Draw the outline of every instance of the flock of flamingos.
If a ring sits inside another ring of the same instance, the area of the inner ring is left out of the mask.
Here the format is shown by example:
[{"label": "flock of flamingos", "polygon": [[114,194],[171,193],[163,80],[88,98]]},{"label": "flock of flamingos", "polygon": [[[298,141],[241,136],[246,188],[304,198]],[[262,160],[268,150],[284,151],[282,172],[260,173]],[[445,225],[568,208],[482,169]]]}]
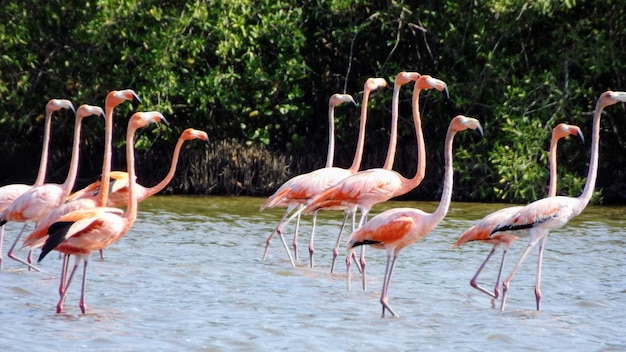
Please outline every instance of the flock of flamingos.
[{"label": "flock of flamingos", "polygon": [[[52,99],[46,105],[43,145],[38,175],[34,185],[13,184],[0,187],[0,266],[2,262],[2,244],[5,223],[20,222],[25,223],[6,255],[35,270],[40,270],[32,263],[31,250],[40,249],[39,262],[54,249],[63,255],[57,314],[62,312],[68,289],[79,267],[84,266],[79,307],[86,313],[85,295],[88,262],[92,251],[100,251],[121,239],[131,228],[137,216],[138,203],[162,190],[173,178],[180,150],[185,141],[199,139],[209,143],[205,132],[189,128],[182,133],[175,147],[169,172],[163,181],[149,189],[137,183],[134,162],[134,135],[137,130],[152,123],[168,123],[163,115],[155,111],[134,113],[129,120],[126,137],[127,172],[111,171],[111,163],[114,108],[126,101],[139,101],[137,94],[131,89],[109,92],[105,100],[105,108],[83,104],[75,110],[70,100]],[[373,206],[406,193],[418,186],[424,177],[426,157],[420,117],[419,99],[421,90],[435,89],[448,94],[446,83],[433,77],[415,72],[401,72],[394,78],[391,134],[387,157],[383,167],[359,171],[364,147],[368,100],[371,92],[387,86],[384,78],[370,78],[365,82],[357,147],[352,166],[347,169],[333,167],[334,145],[334,108],[341,103],[356,103],[349,94],[335,94],[329,100],[329,143],[326,167],[291,178],[263,203],[261,210],[271,207],[287,207],[286,212],[266,241],[264,261],[274,235],[278,235],[293,267],[295,262],[283,235],[284,228],[291,220],[296,219],[293,249],[297,260],[297,236],[301,214],[312,214],[312,228],[309,247],[310,266],[314,266],[314,235],[318,210],[336,210],[345,212],[333,253],[330,273],[334,272],[343,230],[348,220],[352,220],[352,232],[347,241],[348,254],[346,258],[348,289],[350,289],[351,267],[353,261],[362,275],[362,287],[366,289],[364,245],[387,250],[387,262],[380,299],[383,318],[386,311],[393,316],[398,316],[389,303],[388,292],[392,274],[400,251],[430,233],[446,216],[451,200],[453,181],[453,139],[457,133],[469,129],[482,133],[482,126],[477,119],[460,115],[451,120],[445,140],[445,168],[441,200],[434,212],[429,213],[413,208],[396,208],[385,211],[368,220],[368,215]],[[544,243],[550,231],[561,227],[584,210],[592,195],[597,174],[600,124],[601,113],[606,106],[626,101],[626,92],[606,91],[597,100],[593,118],[590,161],[586,183],[580,197],[556,196],[556,151],[558,139],[574,134],[584,141],[581,130],[575,126],[560,124],[554,128],[550,148],[550,180],[548,197],[523,206],[508,207],[489,214],[461,235],[454,247],[474,240],[494,244],[492,249],[470,282],[472,286],[495,299],[501,298],[501,311],[504,307],[511,280],[531,249],[538,244],[538,262],[535,287],[536,307],[540,309],[540,280]],[[67,178],[63,184],[45,183],[51,116],[62,108],[76,112],[72,154]],[[101,179],[83,189],[72,193],[78,169],[82,119],[92,116],[105,116],[105,145]],[[392,170],[396,147],[400,87],[411,82],[415,83],[412,97],[413,117],[417,139],[417,170],[413,178],[406,178]],[[493,292],[478,285],[478,275],[500,245],[504,252]],[[508,247],[521,236],[529,237],[528,245],[500,288],[501,274]],[[19,258],[14,251],[21,248],[29,248],[28,259]],[[29,222],[36,224],[34,230],[19,242]],[[359,259],[353,250],[360,245],[361,251]],[[76,258],[70,272],[70,255]],[[357,225],[356,214],[360,209],[361,215]]]}]

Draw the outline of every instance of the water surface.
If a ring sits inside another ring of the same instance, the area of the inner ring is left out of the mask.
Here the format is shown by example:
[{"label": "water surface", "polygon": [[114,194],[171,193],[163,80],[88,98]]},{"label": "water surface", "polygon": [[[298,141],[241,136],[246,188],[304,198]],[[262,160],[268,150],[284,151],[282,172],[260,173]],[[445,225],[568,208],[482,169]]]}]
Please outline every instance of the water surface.
[{"label": "water surface", "polygon": [[[505,313],[493,308],[488,297],[467,284],[491,246],[474,242],[454,251],[449,247],[475,220],[505,205],[472,204],[453,202],[447,218],[425,239],[405,249],[400,256],[390,288],[390,303],[400,318],[381,317],[379,298],[386,257],[384,251],[367,248],[369,287],[364,292],[354,280],[351,293],[346,291],[343,242],[337,273],[329,274],[331,254],[341,219],[340,213],[322,212],[318,221],[314,269],[308,266],[308,239],[311,218],[302,219],[298,267],[292,268],[278,239],[273,240],[266,262],[261,260],[266,238],[282,214],[281,209],[258,212],[262,198],[156,196],[141,203],[138,220],[126,237],[106,250],[103,262],[95,253],[89,265],[87,295],[88,314],[82,315],[78,306],[80,290],[79,280],[71,286],[63,314],[55,314],[61,259],[53,252],[41,264],[44,273],[29,272],[7,257],[0,273],[0,296],[4,300],[0,313],[0,351],[114,350],[119,351],[173,350],[212,351],[251,350],[325,350],[367,351],[387,349],[395,351],[452,350],[550,350],[625,351],[626,301],[624,214],[626,207],[592,207],[548,238],[544,259],[542,312],[535,311],[534,286],[536,251],[532,252],[512,282]],[[432,212],[437,203],[389,202],[372,210],[375,214],[389,207],[410,206]],[[500,253],[481,276],[483,285],[492,287]],[[510,250],[507,272],[528,242],[521,240]],[[6,246],[18,232],[20,224],[6,224]]]}]

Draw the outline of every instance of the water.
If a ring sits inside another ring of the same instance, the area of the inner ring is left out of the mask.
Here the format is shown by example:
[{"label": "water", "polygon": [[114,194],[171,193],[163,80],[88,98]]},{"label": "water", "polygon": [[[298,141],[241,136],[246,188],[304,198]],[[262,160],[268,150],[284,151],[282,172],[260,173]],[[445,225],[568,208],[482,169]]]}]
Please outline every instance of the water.
[{"label": "water", "polygon": [[[474,242],[453,251],[449,247],[472,222],[503,205],[453,203],[447,218],[425,239],[405,249],[400,256],[390,288],[390,303],[401,318],[381,317],[379,298],[386,257],[383,251],[367,248],[369,288],[362,292],[356,275],[351,292],[346,292],[343,244],[337,274],[329,274],[331,255],[341,217],[329,212],[319,215],[314,269],[308,268],[308,217],[302,223],[298,267],[292,269],[277,237],[273,241],[266,261],[261,261],[265,239],[282,214],[282,210],[257,211],[263,199],[235,197],[185,197],[157,196],[142,202],[137,222],[127,236],[105,251],[104,262],[94,253],[89,265],[87,295],[88,312],[83,316],[78,305],[80,287],[77,281],[71,286],[63,314],[55,313],[61,259],[53,252],[42,262],[43,273],[29,272],[7,257],[0,275],[0,296],[3,300],[0,312],[0,351],[108,350],[125,351],[167,350],[216,351],[247,350],[324,350],[367,351],[387,349],[396,351],[451,350],[564,350],[609,351],[625,350],[626,303],[624,207],[591,207],[564,228],[553,233],[548,240],[544,259],[542,312],[535,311],[534,290],[536,254],[533,250],[512,282],[505,313],[491,306],[490,299],[467,284],[491,246]],[[375,208],[373,214],[390,207],[410,206],[432,211],[437,203],[391,202]],[[491,289],[500,253],[481,276],[483,284]],[[526,244],[524,239],[511,248],[508,270]],[[21,226],[8,223],[6,236],[9,243]]]}]

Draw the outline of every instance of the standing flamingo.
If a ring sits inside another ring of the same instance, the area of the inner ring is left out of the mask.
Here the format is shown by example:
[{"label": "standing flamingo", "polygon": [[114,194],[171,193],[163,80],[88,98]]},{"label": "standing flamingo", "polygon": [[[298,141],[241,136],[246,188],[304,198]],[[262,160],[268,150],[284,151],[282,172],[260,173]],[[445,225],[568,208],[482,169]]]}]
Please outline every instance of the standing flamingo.
[{"label": "standing flamingo", "polygon": [[0,227],[9,221],[23,222],[25,223],[10,249],[7,256],[24,264],[36,270],[41,271],[29,263],[17,257],[13,253],[14,249],[29,222],[36,223],[40,221],[51,211],[62,204],[70,193],[73,187],[76,177],[78,169],[80,140],[81,136],[81,123],[84,118],[94,115],[100,115],[104,116],[104,111],[100,107],[88,105],[82,105],[76,110],[75,124],[72,153],[67,177],[63,184],[56,184],[48,183],[33,187],[15,200],[5,211],[0,214]]},{"label": "standing flamingo", "polygon": [[[464,232],[453,246],[454,248],[470,241],[474,241],[478,240],[494,244],[491,250],[470,281],[470,285],[476,289],[487,294],[496,300],[499,296],[499,285],[506,255],[510,246],[518,237],[510,232],[500,232],[491,237],[480,238],[479,235],[484,235],[489,236],[490,232],[504,220],[512,216],[520,210],[523,206],[515,206],[501,209],[490,214],[485,217],[469,229]],[[556,196],[557,189],[556,185],[557,181],[557,164],[556,155],[558,140],[571,135],[577,135],[584,143],[584,137],[579,127],[562,123],[553,129],[549,152],[549,184],[548,197],[552,197]],[[480,286],[477,281],[478,277],[491,257],[500,245],[503,249],[503,253],[493,293]]]},{"label": "standing flamingo", "polygon": [[49,236],[42,249],[39,262],[53,249],[67,255],[73,255],[77,258],[64,290],[57,305],[57,314],[62,312],[68,289],[79,265],[83,262],[83,277],[80,302],[81,312],[86,313],[85,295],[88,259],[92,251],[103,249],[122,238],[132,226],[137,216],[137,201],[135,177],[134,152],[134,134],[137,129],[145,126],[150,123],[167,122],[162,114],[158,112],[136,112],[130,119],[127,131],[126,142],[126,148],[127,166],[130,180],[126,211],[122,213],[121,209],[108,207],[100,207],[84,210],[79,210],[66,214],[49,227]]},{"label": "standing flamingo", "polygon": [[[106,179],[104,188],[106,192],[100,192],[89,199],[85,199],[78,201],[74,201],[71,196],[67,198],[65,203],[49,212],[45,217],[38,222],[34,230],[24,239],[24,245],[33,248],[42,245],[47,237],[48,227],[53,223],[61,216],[72,211],[82,209],[87,209],[106,205],[108,198],[110,189],[108,185],[111,166],[113,131],[113,115],[115,107],[126,101],[142,102],[135,91],[131,89],[115,90],[108,93],[105,99],[105,127],[104,150],[102,172],[102,178]],[[63,262],[64,271],[62,271],[62,278],[68,267],[69,256],[65,256]],[[28,257],[30,262],[30,257],[31,250]],[[64,288],[61,285],[60,291]]]},{"label": "standing flamingo", "polygon": [[[260,209],[282,205],[287,206],[287,210],[275,229],[266,240],[266,245],[262,259],[265,260],[274,234],[277,233],[283,244],[293,267],[295,267],[295,263],[284,239],[281,229],[293,216],[287,219],[287,217],[293,209],[297,208],[296,214],[297,219],[294,237],[294,251],[297,259],[297,234],[301,210],[305,202],[317,192],[358,171],[361,163],[365,140],[365,132],[368,103],[371,92],[387,86],[387,82],[382,78],[368,78],[365,83],[361,111],[359,131],[356,150],[352,165],[347,169],[333,167],[334,151],[334,107],[338,104],[344,102],[348,99],[346,95],[333,96],[329,101],[329,142],[326,167],[306,174],[297,176],[289,180],[264,202]],[[312,241],[309,247],[310,258],[312,266],[313,250]],[[314,235],[316,217],[315,213],[313,219],[312,238]]]},{"label": "standing flamingo", "polygon": [[[419,185],[425,174],[426,161],[425,146],[421,125],[419,106],[419,95],[422,90],[434,88],[448,95],[446,83],[428,75],[422,75],[415,83],[413,95],[413,118],[415,126],[417,143],[417,165],[415,177],[409,179],[405,178],[397,172],[392,170],[393,163],[392,154],[388,154],[385,167],[361,171],[343,180],[337,184],[320,193],[308,202],[303,212],[308,213],[329,205],[340,204],[351,207],[354,213],[357,207],[361,209],[362,214],[358,227],[362,226],[365,221],[370,210],[376,204],[384,202],[392,198],[405,194]],[[363,289],[366,288],[365,266],[364,251],[362,250],[360,263],[363,279]],[[339,233],[333,256],[333,261],[331,267],[331,273],[334,269],[341,233]]]},{"label": "standing flamingo", "polygon": [[[38,186],[44,183],[47,167],[51,119],[53,113],[62,109],[67,109],[71,110],[75,113],[74,107],[69,100],[59,99],[51,99],[46,105],[46,110],[44,128],[43,143],[38,174],[34,184],[32,186],[23,184],[11,184],[0,187],[0,213],[4,211],[14,200],[34,186]],[[4,232],[4,226],[0,226],[0,269],[2,266],[2,252]]]},{"label": "standing flamingo", "polygon": [[[420,74],[416,72],[403,72],[396,75],[394,82],[394,87],[392,97],[392,125],[391,129],[390,142],[388,147],[388,151],[384,168],[391,168],[395,157],[395,153],[397,138],[397,124],[399,113],[399,98],[400,88],[409,82],[419,80]],[[346,224],[348,216],[352,214],[352,230],[355,230],[355,217],[356,213],[353,208],[344,205],[328,204],[327,206],[317,209],[312,213],[315,220],[318,210],[344,210],[344,217],[340,229],[340,234]],[[293,215],[278,226],[276,231],[282,233],[282,227],[286,225],[294,216],[299,216],[304,209],[304,205]],[[331,186],[337,184],[337,181],[325,187],[312,190],[311,195],[307,201],[317,194]],[[310,241],[309,250],[311,258],[311,267],[313,267],[313,260],[312,262],[313,250],[314,232],[312,232]],[[359,170],[356,170],[342,178],[352,175]]]},{"label": "standing flamingo", "polygon": [[[183,144],[187,141],[197,139],[203,140],[207,145],[209,140],[206,132],[192,128],[188,128],[182,132],[175,146],[169,170],[165,177],[157,184],[151,187],[145,187],[137,183],[136,186],[136,195],[139,202],[160,192],[169,184],[175,175],[180,154]],[[126,205],[128,197],[129,187],[129,176],[127,172],[119,171],[115,171],[110,174],[110,179],[115,184],[111,186],[106,206],[113,207]],[[100,194],[101,186],[101,181],[99,180],[92,183],[81,190],[74,193],[71,197],[73,200],[84,199],[94,199]]]},{"label": "standing flamingo", "polygon": [[567,222],[582,212],[591,199],[595,185],[598,165],[600,120],[603,109],[618,102],[626,102],[626,92],[620,92],[606,91],[600,95],[595,108],[592,129],[591,152],[587,179],[583,191],[579,197],[571,197],[559,196],[540,199],[525,206],[514,215],[501,223],[498,227],[492,230],[491,234],[506,231],[528,230],[529,238],[529,243],[509,275],[503,282],[503,292],[501,306],[501,311],[504,311],[507,295],[511,280],[523,262],[528,253],[538,243],[538,260],[535,287],[536,304],[537,310],[540,310],[541,293],[540,288],[541,270],[544,245],[550,231],[564,226]]},{"label": "standing flamingo", "polygon": [[[418,209],[410,208],[396,208],[388,210],[376,216],[352,233],[348,239],[348,251],[352,251],[354,247],[364,245],[371,245],[375,248],[385,249],[387,253],[387,261],[380,301],[382,305],[382,316],[384,317],[386,310],[394,316],[398,316],[389,305],[388,292],[392,274],[400,251],[407,246],[412,244],[424,237],[434,229],[446,215],[451,201],[453,182],[453,160],[452,149],[454,136],[459,132],[469,128],[477,131],[482,135],[482,128],[478,120],[460,115],[451,120],[445,139],[445,169],[442,196],[439,205],[433,213],[427,213]],[[348,264],[348,291],[350,280],[350,268]]]}]

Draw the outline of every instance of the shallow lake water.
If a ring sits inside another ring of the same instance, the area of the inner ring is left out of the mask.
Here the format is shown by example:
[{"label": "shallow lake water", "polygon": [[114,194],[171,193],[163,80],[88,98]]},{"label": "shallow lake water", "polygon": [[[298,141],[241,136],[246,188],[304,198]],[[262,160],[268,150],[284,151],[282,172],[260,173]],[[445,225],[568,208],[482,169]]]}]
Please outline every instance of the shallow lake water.
[{"label": "shallow lake water", "polygon": [[[63,313],[56,314],[61,259],[53,251],[41,264],[42,273],[28,271],[5,255],[0,277],[0,296],[3,302],[0,311],[0,351],[114,350],[119,351],[175,350],[204,351],[258,350],[433,351],[536,350],[626,351],[626,278],[624,272],[626,265],[625,207],[590,207],[563,228],[550,234],[545,251],[542,281],[542,311],[535,311],[534,283],[537,251],[533,250],[513,280],[504,313],[492,306],[490,297],[470,287],[468,282],[490,249],[490,245],[475,242],[454,250],[449,248],[475,220],[506,205],[452,203],[447,217],[432,233],[400,254],[389,291],[390,304],[401,317],[381,317],[380,292],[386,259],[384,251],[367,247],[369,287],[363,292],[356,272],[350,293],[346,289],[344,241],[336,273],[330,274],[332,250],[341,220],[339,213],[325,212],[319,215],[316,236],[315,268],[309,268],[307,248],[311,217],[302,218],[298,267],[292,268],[278,237],[272,242],[267,260],[261,261],[266,238],[285,209],[258,210],[262,198],[157,196],[142,202],[137,221],[126,237],[105,250],[104,261],[94,252],[89,265],[86,301],[88,312],[82,315],[78,304],[81,274],[71,286]],[[374,208],[372,215],[390,207],[407,206],[433,211],[436,202],[389,202]],[[481,283],[492,288],[500,251],[481,275]],[[504,271],[508,271],[528,242],[523,238],[512,246]],[[22,225],[6,224],[5,251]],[[291,244],[291,225],[286,237]]]}]

